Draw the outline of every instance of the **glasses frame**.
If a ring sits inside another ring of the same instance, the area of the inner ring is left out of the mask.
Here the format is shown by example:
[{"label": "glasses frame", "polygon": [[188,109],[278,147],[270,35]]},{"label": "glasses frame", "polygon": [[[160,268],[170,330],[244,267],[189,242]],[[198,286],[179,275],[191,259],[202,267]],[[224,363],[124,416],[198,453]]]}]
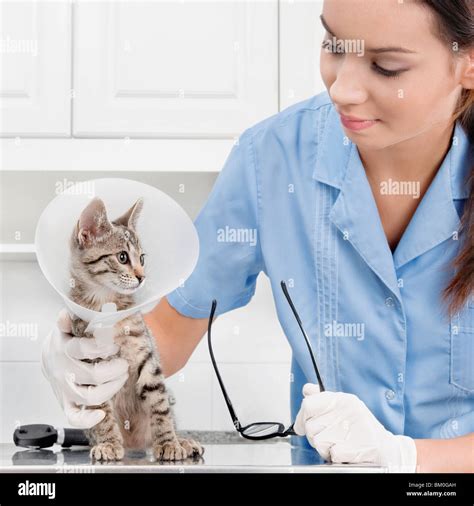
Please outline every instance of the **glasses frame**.
[{"label": "glasses frame", "polygon": [[[242,426],[237,416],[226,390],[217,365],[214,355],[211,342],[211,329],[217,304],[217,300],[213,298],[208,324],[208,347],[212,363],[226,403],[233,422],[234,426],[241,436],[247,439],[254,440],[260,440],[269,439],[275,437],[285,437],[291,435],[297,435],[294,429],[294,422],[286,430],[282,423],[276,422],[256,422]],[[304,329],[299,316],[287,289],[286,284],[282,279],[280,284],[284,294],[291,308],[295,318],[302,333],[309,351],[319,386],[321,392],[326,391],[318,369],[314,354],[308,337]],[[248,428],[257,426],[259,425],[274,425],[278,427],[278,431],[274,433],[261,436],[253,436],[244,433]]]}]

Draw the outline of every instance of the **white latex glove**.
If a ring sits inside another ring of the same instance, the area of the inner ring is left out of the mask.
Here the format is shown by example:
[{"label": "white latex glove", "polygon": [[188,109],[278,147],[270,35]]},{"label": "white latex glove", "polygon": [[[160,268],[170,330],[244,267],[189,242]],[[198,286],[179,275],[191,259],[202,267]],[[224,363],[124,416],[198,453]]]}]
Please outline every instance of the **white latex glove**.
[{"label": "white latex glove", "polygon": [[107,361],[98,362],[94,364],[80,361],[86,359],[106,358],[116,354],[120,348],[114,343],[103,344],[94,338],[83,338],[73,337],[69,334],[71,321],[68,312],[64,309],[58,314],[58,323],[47,337],[42,347],[41,363],[43,374],[49,381],[58,400],[69,422],[72,426],[85,429],[92,427],[101,421],[105,416],[105,412],[100,409],[81,409],[81,406],[87,406],[98,405],[112,398],[120,389],[128,378],[128,362],[122,358],[113,358]]},{"label": "white latex glove", "polygon": [[295,432],[299,435],[306,435],[309,442],[325,460],[335,463],[371,463],[388,468],[389,472],[403,472],[412,473],[416,472],[417,453],[414,440],[407,436],[394,434],[384,428],[360,398],[353,394],[340,392],[320,391],[318,385],[309,383],[304,385],[303,390],[304,399],[294,425]]}]

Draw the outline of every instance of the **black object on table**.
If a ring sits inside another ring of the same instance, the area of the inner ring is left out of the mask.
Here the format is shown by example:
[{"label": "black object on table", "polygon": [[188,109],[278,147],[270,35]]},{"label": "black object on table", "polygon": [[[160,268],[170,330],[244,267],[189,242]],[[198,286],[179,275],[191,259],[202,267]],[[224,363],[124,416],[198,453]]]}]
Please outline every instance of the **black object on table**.
[{"label": "black object on table", "polygon": [[47,448],[52,446],[57,443],[64,448],[68,448],[74,445],[83,446],[89,446],[89,442],[87,438],[84,430],[72,428],[56,428],[50,425],[44,424],[32,424],[28,425],[23,425],[16,428],[13,435],[13,440],[16,446],[28,448]]}]

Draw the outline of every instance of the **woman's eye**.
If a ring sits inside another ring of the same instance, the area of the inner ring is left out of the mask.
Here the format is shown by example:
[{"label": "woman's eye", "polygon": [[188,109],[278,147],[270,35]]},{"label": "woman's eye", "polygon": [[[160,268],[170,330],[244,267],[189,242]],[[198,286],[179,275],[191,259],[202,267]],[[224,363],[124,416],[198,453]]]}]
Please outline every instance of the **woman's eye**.
[{"label": "woman's eye", "polygon": [[[372,64],[374,71],[381,75],[385,76],[383,77],[395,78],[401,75],[405,70],[389,70],[382,67],[377,64],[378,63],[373,62]],[[340,56],[346,54],[342,51],[338,50],[339,49],[334,50],[332,42],[330,39],[324,39],[321,46],[328,53],[334,56]]]},{"label": "woman's eye", "polygon": [[396,77],[400,75],[403,71],[398,70],[394,71],[395,70],[389,70],[382,67],[381,67],[374,62],[373,65],[374,70],[378,73],[386,77]]},{"label": "woman's eye", "polygon": [[145,254],[141,254],[140,257],[140,262],[142,266],[144,265],[145,261]]},{"label": "woman's eye", "polygon": [[129,258],[127,253],[128,252],[122,251],[117,255],[120,263],[124,264],[128,262]]}]

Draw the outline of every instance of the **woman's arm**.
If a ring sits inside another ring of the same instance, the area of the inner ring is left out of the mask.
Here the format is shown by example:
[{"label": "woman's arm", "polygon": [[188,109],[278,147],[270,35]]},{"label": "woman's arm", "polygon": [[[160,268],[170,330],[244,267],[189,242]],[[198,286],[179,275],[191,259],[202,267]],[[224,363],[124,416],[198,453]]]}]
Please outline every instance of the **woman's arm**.
[{"label": "woman's arm", "polygon": [[415,439],[415,443],[417,450],[417,472],[463,472],[474,473],[474,432],[463,436],[450,439]]},{"label": "woman's arm", "polygon": [[164,296],[155,308],[144,316],[144,320],[155,338],[161,361],[161,366],[165,377],[171,376],[184,367],[192,353],[207,330],[208,318],[200,319],[185,317],[177,311],[170,305]]}]

